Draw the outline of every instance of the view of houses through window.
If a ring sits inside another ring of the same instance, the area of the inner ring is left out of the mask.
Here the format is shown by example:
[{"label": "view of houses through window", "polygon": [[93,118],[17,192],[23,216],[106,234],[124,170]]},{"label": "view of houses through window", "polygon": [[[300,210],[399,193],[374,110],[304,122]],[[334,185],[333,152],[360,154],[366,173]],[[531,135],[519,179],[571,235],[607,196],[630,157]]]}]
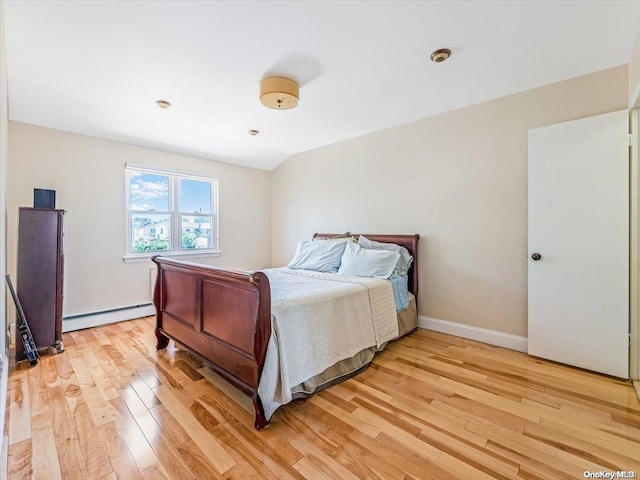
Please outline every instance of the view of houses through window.
[{"label": "view of houses through window", "polygon": [[128,220],[129,234],[128,249],[129,253],[201,250],[217,250],[217,180],[127,167]]}]

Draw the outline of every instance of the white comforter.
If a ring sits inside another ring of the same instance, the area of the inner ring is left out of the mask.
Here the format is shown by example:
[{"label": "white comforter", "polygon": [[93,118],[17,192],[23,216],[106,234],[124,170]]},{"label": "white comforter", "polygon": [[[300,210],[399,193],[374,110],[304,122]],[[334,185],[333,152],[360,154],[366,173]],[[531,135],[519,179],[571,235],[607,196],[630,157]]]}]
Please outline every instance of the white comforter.
[{"label": "white comforter", "polygon": [[352,357],[361,350],[374,346],[380,347],[384,343],[397,337],[399,333],[391,282],[385,280],[280,268],[263,270],[269,278],[271,289],[272,331],[267,350],[264,367],[257,392],[262,400],[266,418],[269,419],[278,407],[291,401],[291,388],[322,372],[339,361]]}]

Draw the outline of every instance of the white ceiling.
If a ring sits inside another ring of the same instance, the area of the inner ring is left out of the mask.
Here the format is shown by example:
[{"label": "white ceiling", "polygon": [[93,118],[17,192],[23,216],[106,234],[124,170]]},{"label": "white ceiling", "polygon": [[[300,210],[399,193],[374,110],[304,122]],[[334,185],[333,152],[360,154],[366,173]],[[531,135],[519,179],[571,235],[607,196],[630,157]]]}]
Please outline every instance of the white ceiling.
[{"label": "white ceiling", "polygon": [[[640,28],[640,1],[217,1],[58,1],[8,0],[4,2],[9,86],[9,116],[13,120],[270,170],[295,153],[483,101],[627,63]],[[287,76],[300,82],[300,106],[290,111],[273,111],[258,102],[258,83],[267,73]],[[450,47],[453,56],[441,65],[428,60],[432,50]],[[157,99],[169,100],[174,106],[165,112],[154,105]],[[259,137],[248,136],[248,129],[259,129]]]}]

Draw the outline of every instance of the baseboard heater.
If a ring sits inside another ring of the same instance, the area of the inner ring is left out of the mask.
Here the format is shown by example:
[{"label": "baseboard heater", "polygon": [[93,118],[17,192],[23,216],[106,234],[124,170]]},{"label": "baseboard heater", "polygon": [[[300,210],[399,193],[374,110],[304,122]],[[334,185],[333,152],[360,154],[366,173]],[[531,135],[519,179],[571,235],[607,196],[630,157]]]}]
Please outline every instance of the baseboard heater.
[{"label": "baseboard heater", "polygon": [[155,308],[151,302],[137,305],[121,307],[94,312],[72,315],[63,317],[62,331],[67,332],[103,325],[153,315],[155,315]]}]

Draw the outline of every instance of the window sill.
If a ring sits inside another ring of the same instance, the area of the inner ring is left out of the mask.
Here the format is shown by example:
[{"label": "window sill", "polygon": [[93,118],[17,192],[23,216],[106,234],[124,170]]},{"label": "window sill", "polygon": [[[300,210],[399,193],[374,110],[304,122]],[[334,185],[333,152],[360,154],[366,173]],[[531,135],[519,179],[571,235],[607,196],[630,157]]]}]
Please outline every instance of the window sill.
[{"label": "window sill", "polygon": [[159,255],[169,258],[182,259],[211,258],[218,257],[221,255],[221,251],[207,250],[209,251],[197,251],[171,252],[163,253],[162,251],[136,254],[127,254],[122,257],[124,263],[137,263],[150,261],[152,257]]}]

